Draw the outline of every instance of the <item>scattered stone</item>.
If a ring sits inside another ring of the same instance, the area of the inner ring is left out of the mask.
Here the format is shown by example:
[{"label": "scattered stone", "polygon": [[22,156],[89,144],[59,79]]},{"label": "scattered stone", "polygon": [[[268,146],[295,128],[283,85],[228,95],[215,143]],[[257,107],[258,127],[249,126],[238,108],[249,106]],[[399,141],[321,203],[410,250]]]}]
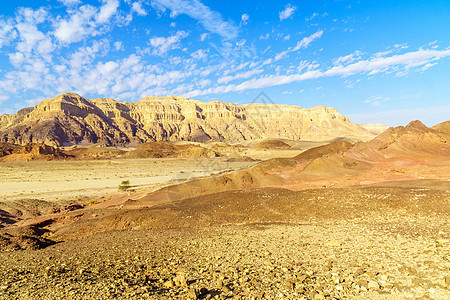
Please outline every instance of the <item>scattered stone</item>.
[{"label": "scattered stone", "polygon": [[369,281],[367,285],[367,288],[371,290],[378,290],[380,287],[379,283],[375,281]]},{"label": "scattered stone", "polygon": [[162,285],[166,288],[172,288],[176,285],[175,284],[173,280],[169,280],[167,281]]},{"label": "scattered stone", "polygon": [[188,291],[188,297],[191,299],[198,299],[199,294],[198,293],[196,289],[192,288],[191,287]]}]

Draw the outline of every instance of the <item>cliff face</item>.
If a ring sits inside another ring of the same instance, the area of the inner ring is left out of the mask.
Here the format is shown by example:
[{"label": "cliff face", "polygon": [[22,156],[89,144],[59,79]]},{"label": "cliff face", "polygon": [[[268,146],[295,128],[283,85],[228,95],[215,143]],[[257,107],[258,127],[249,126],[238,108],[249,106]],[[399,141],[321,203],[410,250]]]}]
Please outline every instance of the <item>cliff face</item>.
[{"label": "cliff face", "polygon": [[294,140],[322,141],[342,137],[366,141],[375,136],[363,128],[350,122],[346,117],[339,114],[337,110],[320,106],[308,109],[295,106],[264,104],[255,104],[239,105],[217,101],[205,102],[179,97],[146,97],[135,103],[119,102],[112,99],[86,99],[74,93],[65,93],[54,98],[46,99],[33,108],[23,109],[15,114],[0,116],[0,141],[21,144],[35,142],[57,146],[75,144],[87,144],[98,143],[109,145],[139,144],[150,141],[217,141],[238,142],[251,139],[272,138],[284,138]]}]

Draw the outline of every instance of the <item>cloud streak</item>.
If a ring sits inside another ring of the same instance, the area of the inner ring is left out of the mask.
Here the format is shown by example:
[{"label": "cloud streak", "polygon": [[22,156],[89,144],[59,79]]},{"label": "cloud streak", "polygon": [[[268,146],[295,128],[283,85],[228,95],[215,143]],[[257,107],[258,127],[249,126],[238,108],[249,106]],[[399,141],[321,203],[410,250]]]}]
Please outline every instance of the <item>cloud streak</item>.
[{"label": "cloud streak", "polygon": [[338,76],[345,77],[357,74],[364,73],[371,75],[383,72],[387,73],[392,71],[397,72],[401,70],[409,70],[413,68],[423,66],[442,58],[450,56],[450,50],[427,50],[422,49],[415,51],[388,57],[378,57],[376,54],[374,58],[366,60],[362,60],[351,64],[335,66],[325,71],[317,70],[310,70],[300,74],[284,75],[270,75],[248,80],[236,85],[232,84],[224,86],[219,86],[203,90],[194,90],[185,95],[191,97],[210,94],[218,94],[232,92],[238,92],[251,89],[259,89],[287,84],[295,82],[320,78]]},{"label": "cloud streak", "polygon": [[283,10],[279,12],[279,16],[281,22],[282,21],[289,18],[293,15],[297,8],[297,7],[289,3],[289,4],[286,5]]},{"label": "cloud streak", "polygon": [[172,18],[180,14],[185,14],[196,20],[209,32],[217,34],[226,39],[233,39],[237,37],[239,32],[238,27],[234,25],[232,21],[225,21],[220,13],[212,10],[198,0],[186,1],[188,0],[153,0],[152,5],[161,11],[165,11],[165,9],[170,9]]},{"label": "cloud streak", "polygon": [[287,56],[289,53],[297,51],[303,48],[307,48],[312,42],[322,37],[323,33],[323,31],[319,31],[309,36],[303,38],[297,43],[295,47],[288,48],[288,49],[279,53],[274,57],[275,61],[277,61]]}]

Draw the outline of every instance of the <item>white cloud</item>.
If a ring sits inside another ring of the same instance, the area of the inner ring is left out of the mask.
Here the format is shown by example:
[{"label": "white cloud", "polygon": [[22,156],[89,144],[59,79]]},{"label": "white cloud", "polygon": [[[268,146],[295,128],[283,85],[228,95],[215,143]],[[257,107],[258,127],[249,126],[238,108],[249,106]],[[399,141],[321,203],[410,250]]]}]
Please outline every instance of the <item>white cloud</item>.
[{"label": "white cloud", "polygon": [[0,49],[4,46],[8,45],[9,43],[17,37],[17,34],[15,30],[14,32],[14,27],[11,20],[4,20],[0,19]]},{"label": "white cloud", "polygon": [[207,49],[206,51],[203,49],[201,49],[196,51],[192,53],[191,52],[191,57],[198,60],[202,60],[207,58],[207,51],[208,53]]},{"label": "white cloud", "polygon": [[372,96],[363,101],[363,103],[371,104],[371,105],[375,106],[379,106],[382,102],[386,102],[391,100],[391,98],[389,97],[376,96]]},{"label": "white cloud", "polygon": [[271,34],[267,33],[264,35],[260,35],[259,39],[262,40],[266,40],[271,36],[269,35]]},{"label": "white cloud", "polygon": [[305,37],[297,43],[297,44],[292,50],[292,51],[296,51],[302,48],[306,48],[315,40],[321,38],[322,34],[323,36],[323,31],[319,31],[309,36]]},{"label": "white cloud", "polygon": [[353,62],[356,60],[360,60],[361,58],[362,52],[359,51],[359,50],[355,51],[355,52],[345,56],[343,56],[333,59],[333,64],[336,65],[348,64]]},{"label": "white cloud", "polygon": [[244,79],[249,78],[254,75],[262,73],[265,70],[261,69],[254,69],[256,70],[252,70],[245,72],[239,73],[233,76],[225,76],[221,77],[216,81],[219,83],[227,83],[234,80],[239,79]]},{"label": "white cloud", "polygon": [[166,8],[171,10],[171,17],[174,17],[180,14],[185,14],[198,21],[209,32],[217,34],[226,39],[233,39],[238,36],[239,30],[231,21],[224,21],[222,15],[215,11],[213,11],[198,0],[193,0],[189,1],[185,0],[153,0],[152,5],[157,9],[164,12]]},{"label": "white cloud", "polygon": [[293,15],[297,8],[296,6],[292,6],[289,2],[286,6],[285,4],[284,10],[280,11],[279,13],[279,17],[281,21],[282,21],[289,18]]},{"label": "white cloud", "polygon": [[109,49],[109,42],[106,40],[102,40],[98,41],[93,41],[92,46],[82,47],[80,48],[70,56],[69,65],[74,72],[77,76],[81,76],[81,71],[88,66],[98,57],[104,56],[108,53]]},{"label": "white cloud", "polygon": [[[19,8],[15,18],[16,24],[12,23],[10,19],[6,25],[6,31],[9,31],[10,37],[6,39],[6,43],[12,41],[11,37],[18,38],[17,42],[15,46],[16,51],[7,54],[11,63],[14,67],[19,68],[23,65],[29,65],[36,61],[36,59],[44,59],[50,62],[51,58],[51,53],[55,48],[51,38],[38,29],[38,24],[44,23],[48,18],[48,12],[43,8],[35,10],[28,8]],[[2,30],[0,30],[0,43],[1,41],[1,34]],[[14,30],[10,28],[13,26]]]},{"label": "white cloud", "polygon": [[54,35],[60,41],[64,43],[72,43],[80,41],[86,36],[96,34],[95,25],[93,18],[97,12],[97,10],[95,7],[88,5],[83,5],[75,12],[71,15],[69,19],[64,19],[60,20],[56,23]]},{"label": "white cloud", "polygon": [[117,0],[103,0],[104,4],[100,9],[99,13],[97,14],[95,19],[98,24],[102,24],[108,22],[112,16],[114,16],[117,12],[117,10],[119,6],[119,1]]},{"label": "white cloud", "polygon": [[445,50],[441,51],[437,50],[427,50],[421,49],[421,50],[395,55],[388,57],[380,57],[376,55],[372,58],[367,60],[362,60],[345,66],[341,65],[336,66],[328,70],[323,74],[326,76],[348,76],[360,73],[369,73],[370,75],[382,72],[395,71],[402,69],[406,71],[419,66],[423,66],[444,57],[450,56],[450,50]]},{"label": "white cloud", "polygon": [[81,0],[57,0],[61,3],[69,7],[71,6],[75,6],[76,5],[81,4]]},{"label": "white cloud", "polygon": [[430,68],[436,65],[438,63],[428,63],[422,67],[421,70],[421,71],[425,71]]},{"label": "white cloud", "polygon": [[103,0],[104,4],[98,10],[96,7],[89,5],[84,5],[74,10],[70,9],[68,10],[70,17],[67,19],[60,19],[56,21],[54,35],[60,42],[68,44],[81,41],[88,36],[95,36],[99,34],[101,26],[107,24],[110,20],[117,12],[119,4],[118,0]]},{"label": "white cloud", "polygon": [[348,76],[363,73],[367,73],[370,75],[382,72],[388,72],[392,70],[404,69],[409,70],[415,67],[420,67],[432,62],[436,61],[442,58],[450,56],[450,50],[421,50],[406,53],[389,57],[376,57],[371,59],[359,61],[355,63],[344,66],[335,66],[325,71],[317,70],[309,70],[303,73],[288,75],[273,75],[256,78],[245,81],[237,85],[233,84],[225,86],[218,86],[203,90],[195,90],[185,94],[189,97],[194,97],[199,95],[216,94],[231,92],[237,92],[252,89],[259,89],[268,87],[284,85],[289,83],[325,77],[338,76]]},{"label": "white cloud", "polygon": [[287,56],[288,53],[292,51],[284,50],[286,51],[283,51],[274,56],[275,61],[277,61]]},{"label": "white cloud", "polygon": [[17,48],[18,52],[23,53],[29,53],[34,50],[41,54],[45,54],[51,52],[54,48],[52,41],[48,37],[38,30],[36,25],[28,23],[20,23],[16,25],[17,30],[18,30],[21,41],[17,44]]},{"label": "white cloud", "polygon": [[299,41],[296,46],[292,48],[288,48],[288,49],[279,53],[274,57],[275,61],[277,61],[287,56],[289,53],[300,50],[302,48],[307,48],[314,40],[318,39],[322,36],[323,32],[324,31],[318,31],[318,32],[306,37]]},{"label": "white cloud", "polygon": [[118,42],[114,42],[114,45],[113,43],[115,50],[119,51],[123,51],[124,49],[123,43],[120,41],[116,41]]},{"label": "white cloud", "polygon": [[171,50],[175,49],[180,48],[180,40],[187,37],[188,33],[184,31],[179,31],[174,35],[170,36],[166,38],[164,37],[154,37],[150,39],[150,45],[154,48],[152,52],[153,55],[162,55]]},{"label": "white cloud", "polygon": [[209,34],[207,33],[203,33],[202,35],[201,33],[200,40],[203,41],[204,41],[209,38]]},{"label": "white cloud", "polygon": [[247,14],[243,14],[241,17],[241,23],[239,24],[243,25],[247,25],[247,24],[249,20],[249,15]]},{"label": "white cloud", "polygon": [[132,11],[137,13],[140,16],[146,16],[148,14],[146,10],[143,7],[141,2],[133,2],[132,5]]},{"label": "white cloud", "polygon": [[305,20],[306,21],[310,21],[317,17],[318,15],[318,13],[314,12],[310,17],[306,17]]},{"label": "white cloud", "polygon": [[24,22],[22,23],[38,24],[42,23],[47,20],[48,15],[48,11],[44,8],[42,7],[36,10],[34,10],[30,8],[20,7],[18,10],[17,16],[16,17],[16,21],[19,23]]}]

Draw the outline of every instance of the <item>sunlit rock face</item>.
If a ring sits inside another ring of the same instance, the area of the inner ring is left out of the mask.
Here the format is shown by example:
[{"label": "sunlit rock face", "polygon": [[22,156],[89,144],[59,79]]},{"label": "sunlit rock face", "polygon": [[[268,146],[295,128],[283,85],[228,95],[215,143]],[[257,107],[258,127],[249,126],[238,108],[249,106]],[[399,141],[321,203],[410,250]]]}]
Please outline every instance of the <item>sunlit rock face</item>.
[{"label": "sunlit rock face", "polygon": [[108,145],[123,145],[141,143],[151,141],[193,141],[202,142],[215,141],[238,142],[246,140],[266,138],[284,138],[294,140],[324,141],[339,138],[346,138],[365,141],[374,138],[374,134],[359,126],[350,122],[347,117],[341,115],[336,109],[319,106],[307,109],[296,106],[269,104],[253,104],[239,105],[217,101],[205,102],[176,96],[164,97],[146,97],[135,103],[122,102],[111,99],[87,99],[73,93],[65,93],[53,98],[46,99],[34,107],[23,109],[15,114],[0,116],[0,141],[19,144],[32,143],[44,143],[55,146],[78,144],[89,144],[98,143]]}]

